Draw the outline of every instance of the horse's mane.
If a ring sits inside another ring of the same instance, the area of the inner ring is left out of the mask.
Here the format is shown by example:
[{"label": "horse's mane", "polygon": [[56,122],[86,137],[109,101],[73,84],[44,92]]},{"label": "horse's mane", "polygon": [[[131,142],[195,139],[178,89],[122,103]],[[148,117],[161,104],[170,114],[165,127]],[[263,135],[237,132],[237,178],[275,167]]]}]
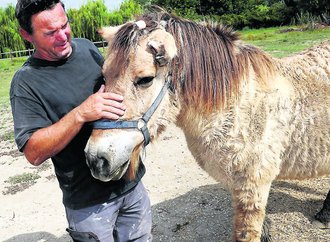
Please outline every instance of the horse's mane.
[{"label": "horse's mane", "polygon": [[200,24],[184,19],[178,17],[164,11],[157,11],[142,15],[136,19],[146,21],[146,28],[141,30],[133,23],[127,23],[118,31],[110,47],[109,51],[118,54],[111,65],[113,73],[110,75],[116,79],[129,63],[129,55],[131,48],[135,48],[140,36],[142,36],[160,27],[160,22],[166,22],[165,30],[174,36],[178,50],[178,55],[172,62],[173,85],[176,90],[179,88],[182,92],[186,102],[200,108],[204,111],[209,112],[215,109],[223,108],[228,106],[230,97],[238,97],[240,82],[247,79],[251,66],[254,71],[257,79],[261,82],[266,83],[274,69],[271,58],[259,49],[253,46],[245,44],[238,44],[239,39],[238,35],[230,28],[222,25],[218,25],[210,23]]}]

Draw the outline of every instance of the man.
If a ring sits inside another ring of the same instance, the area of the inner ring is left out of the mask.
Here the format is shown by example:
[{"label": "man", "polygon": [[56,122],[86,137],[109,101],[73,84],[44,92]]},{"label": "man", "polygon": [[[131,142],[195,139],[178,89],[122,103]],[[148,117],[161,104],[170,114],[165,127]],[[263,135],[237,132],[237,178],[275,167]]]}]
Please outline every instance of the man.
[{"label": "man", "polygon": [[[120,181],[103,182],[93,178],[85,162],[84,148],[91,132],[90,122],[101,118],[112,119],[117,119],[124,114],[125,107],[122,103],[123,97],[117,94],[104,92],[104,85],[102,85],[101,67],[103,59],[97,48],[89,41],[85,39],[71,39],[70,25],[63,4],[60,0],[18,0],[16,7],[16,16],[20,25],[20,34],[35,46],[35,52],[17,72],[13,77],[10,93],[12,111],[14,120],[15,138],[19,150],[23,152],[28,161],[34,165],[39,165],[49,158],[52,159],[59,185],[63,193],[63,201],[69,226],[67,230],[75,241],[151,241],[151,214],[150,203],[147,193],[140,180],[145,172],[145,168],[141,162],[136,180],[131,181],[119,180]],[[100,89],[94,94],[95,88]]]}]

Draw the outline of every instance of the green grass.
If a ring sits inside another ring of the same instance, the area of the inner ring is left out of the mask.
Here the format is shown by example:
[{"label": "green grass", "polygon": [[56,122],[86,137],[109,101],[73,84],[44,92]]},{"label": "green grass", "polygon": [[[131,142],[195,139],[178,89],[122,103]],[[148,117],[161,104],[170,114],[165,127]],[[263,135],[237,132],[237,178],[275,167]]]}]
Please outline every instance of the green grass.
[{"label": "green grass", "polygon": [[41,178],[39,177],[41,176],[36,173],[25,173],[18,175],[10,177],[9,177],[7,181],[4,181],[12,185],[26,183],[34,183],[37,179]]},{"label": "green grass", "polygon": [[0,106],[3,107],[4,105],[7,106],[9,105],[9,93],[10,85],[12,78],[14,74],[19,68],[25,62],[26,58],[16,58],[12,59],[0,59]]},{"label": "green grass", "polygon": [[4,182],[10,184],[7,186],[5,186],[5,188],[2,192],[3,195],[7,195],[10,194],[12,195],[22,191],[28,188],[33,185],[38,181],[36,180],[42,177],[39,174],[35,173],[26,173],[26,172],[21,174],[10,177]]},{"label": "green grass", "polygon": [[290,55],[301,51],[324,40],[330,39],[330,28],[318,29],[314,30],[298,31],[281,32],[281,30],[294,29],[299,29],[299,27],[293,26],[284,26],[279,28],[270,28],[254,29],[239,31],[243,40],[248,43],[255,45],[259,47],[265,51],[276,57],[282,57]]},{"label": "green grass", "polygon": [[[0,140],[8,141],[13,142],[14,142],[15,138],[14,136],[14,132],[12,130],[10,131],[5,132],[2,136],[0,134]],[[1,126],[0,129],[2,128]]]}]

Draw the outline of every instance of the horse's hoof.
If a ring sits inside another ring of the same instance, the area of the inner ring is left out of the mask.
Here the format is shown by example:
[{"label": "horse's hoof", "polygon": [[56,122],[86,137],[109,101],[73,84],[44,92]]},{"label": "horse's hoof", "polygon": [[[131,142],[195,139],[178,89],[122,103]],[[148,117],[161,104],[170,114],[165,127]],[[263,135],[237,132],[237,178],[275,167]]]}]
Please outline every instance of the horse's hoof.
[{"label": "horse's hoof", "polygon": [[315,227],[322,229],[329,229],[330,227],[330,198],[330,191],[329,193],[322,209],[315,215],[314,220],[312,223]]},{"label": "horse's hoof", "polygon": [[263,223],[262,232],[260,241],[263,242],[272,242],[272,239],[270,234],[270,230],[271,224],[270,220],[266,217]]},{"label": "horse's hoof", "polygon": [[330,229],[330,222],[323,223],[317,220],[314,220],[312,223],[312,225],[319,229]]},{"label": "horse's hoof", "polygon": [[261,238],[261,240],[259,241],[264,242],[272,242],[272,239],[270,235],[262,235]]},{"label": "horse's hoof", "polygon": [[271,237],[269,234],[262,234],[261,237],[255,235],[255,234],[244,231],[240,233],[240,236],[236,238],[236,242],[272,242]]}]

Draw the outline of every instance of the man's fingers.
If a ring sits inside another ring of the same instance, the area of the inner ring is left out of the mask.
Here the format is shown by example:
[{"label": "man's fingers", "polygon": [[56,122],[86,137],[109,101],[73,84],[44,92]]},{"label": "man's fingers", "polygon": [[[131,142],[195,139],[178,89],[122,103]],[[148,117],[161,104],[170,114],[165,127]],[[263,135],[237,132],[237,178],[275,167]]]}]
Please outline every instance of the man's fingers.
[{"label": "man's fingers", "polygon": [[111,100],[106,99],[105,101],[104,99],[103,105],[115,108],[122,110],[126,110],[126,106],[122,103],[117,101]]},{"label": "man's fingers", "polygon": [[105,112],[104,110],[102,117],[102,118],[106,119],[115,120],[119,119],[121,115],[118,115],[114,113],[110,112]]},{"label": "man's fingers", "polygon": [[100,88],[97,92],[100,93],[104,93],[105,89],[105,85],[103,83]]},{"label": "man's fingers", "polygon": [[102,97],[106,99],[113,100],[120,102],[122,102],[124,98],[122,97],[124,96],[115,93],[109,92],[104,92],[106,93],[102,93]]},{"label": "man's fingers", "polygon": [[123,111],[123,109],[112,106],[104,106],[103,111],[103,113],[112,113],[117,115],[120,116],[124,115],[125,111],[124,109]]}]

